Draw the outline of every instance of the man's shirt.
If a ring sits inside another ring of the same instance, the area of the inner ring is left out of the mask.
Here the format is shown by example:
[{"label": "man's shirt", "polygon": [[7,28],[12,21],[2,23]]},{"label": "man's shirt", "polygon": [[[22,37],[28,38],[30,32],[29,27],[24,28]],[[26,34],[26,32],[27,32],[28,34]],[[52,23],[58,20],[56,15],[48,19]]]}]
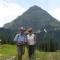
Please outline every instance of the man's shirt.
[{"label": "man's shirt", "polygon": [[22,43],[27,42],[27,38],[26,35],[22,34],[17,34],[14,39],[15,42],[16,40],[16,43],[19,43],[24,42]]}]

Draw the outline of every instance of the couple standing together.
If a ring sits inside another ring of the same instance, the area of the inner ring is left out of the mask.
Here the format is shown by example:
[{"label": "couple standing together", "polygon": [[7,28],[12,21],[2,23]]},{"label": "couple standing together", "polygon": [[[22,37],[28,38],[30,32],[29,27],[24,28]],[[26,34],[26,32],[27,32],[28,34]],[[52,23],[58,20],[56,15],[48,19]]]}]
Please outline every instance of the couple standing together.
[{"label": "couple standing together", "polygon": [[24,55],[25,49],[25,44],[26,46],[27,44],[29,57],[31,60],[32,56],[34,56],[35,47],[34,49],[36,42],[36,37],[34,33],[33,34],[31,26],[28,30],[28,34],[24,32],[26,31],[25,30],[23,26],[22,28],[21,26],[20,31],[15,37],[14,40],[16,42],[18,55],[18,60],[22,60],[22,56]]}]

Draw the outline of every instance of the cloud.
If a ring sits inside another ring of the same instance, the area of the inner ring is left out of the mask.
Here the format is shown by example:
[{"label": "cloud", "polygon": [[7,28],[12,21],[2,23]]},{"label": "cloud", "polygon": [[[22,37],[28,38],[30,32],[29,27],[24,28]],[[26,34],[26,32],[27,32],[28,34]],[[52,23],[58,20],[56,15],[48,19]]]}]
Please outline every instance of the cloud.
[{"label": "cloud", "polygon": [[[21,6],[17,4],[12,2],[12,0],[1,0],[0,3],[0,27],[1,27],[6,23],[11,21],[17,17],[18,16],[22,14],[25,10],[25,9],[21,7]],[[7,1],[8,1],[8,2],[7,3]],[[10,1],[10,2],[9,3],[9,1]]]},{"label": "cloud", "polygon": [[49,12],[53,17],[54,17],[60,21],[60,8],[58,8],[56,9]]}]

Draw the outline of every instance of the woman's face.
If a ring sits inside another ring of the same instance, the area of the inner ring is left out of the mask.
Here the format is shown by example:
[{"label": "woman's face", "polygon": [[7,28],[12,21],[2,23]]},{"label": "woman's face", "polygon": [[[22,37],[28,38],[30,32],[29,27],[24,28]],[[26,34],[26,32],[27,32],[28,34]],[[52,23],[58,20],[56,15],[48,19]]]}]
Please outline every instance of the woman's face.
[{"label": "woman's face", "polygon": [[29,34],[32,34],[32,29],[30,32],[29,30]]},{"label": "woman's face", "polygon": [[29,28],[28,31],[30,35],[32,32],[32,28]]}]

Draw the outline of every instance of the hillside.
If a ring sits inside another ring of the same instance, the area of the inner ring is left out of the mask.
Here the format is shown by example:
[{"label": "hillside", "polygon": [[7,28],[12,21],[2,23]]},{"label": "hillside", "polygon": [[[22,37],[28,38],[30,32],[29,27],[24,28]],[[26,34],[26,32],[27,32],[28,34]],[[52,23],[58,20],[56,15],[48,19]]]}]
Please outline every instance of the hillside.
[{"label": "hillside", "polygon": [[[1,39],[2,39],[4,44],[5,43],[7,42],[8,43],[12,43],[14,38],[14,35],[17,33],[14,33],[19,29],[17,28],[21,28],[19,27],[24,26],[26,28],[32,27],[34,32],[39,32],[36,34],[37,38],[37,48],[41,50],[48,51],[53,51],[60,50],[60,22],[54,18],[47,12],[41,8],[37,6],[33,6],[31,7],[25,12],[20,16],[19,16],[14,20],[9,23],[8,23],[4,25],[4,29],[8,29],[8,31],[6,34],[4,30],[4,34],[3,32],[1,33],[0,31],[1,36],[2,35]],[[45,31],[44,33],[44,29],[48,32],[46,33]],[[41,31],[39,34],[40,29]],[[8,36],[7,37],[7,38],[4,37]],[[15,32],[13,31],[15,30]],[[10,30],[12,31],[9,31]]]},{"label": "hillside", "polygon": [[0,28],[0,36],[1,44],[8,44],[6,43],[12,44],[13,42],[14,37],[15,35],[15,31],[8,29],[4,28]]},{"label": "hillside", "polygon": [[22,26],[26,27],[24,28],[32,27],[34,31],[43,30],[45,28],[48,30],[55,30],[59,29],[60,31],[60,22],[54,18],[47,12],[41,8],[35,5],[35,6],[30,7],[29,9],[20,16],[19,16],[14,20],[11,22],[4,25],[4,28],[12,29],[16,29],[16,30]]}]

